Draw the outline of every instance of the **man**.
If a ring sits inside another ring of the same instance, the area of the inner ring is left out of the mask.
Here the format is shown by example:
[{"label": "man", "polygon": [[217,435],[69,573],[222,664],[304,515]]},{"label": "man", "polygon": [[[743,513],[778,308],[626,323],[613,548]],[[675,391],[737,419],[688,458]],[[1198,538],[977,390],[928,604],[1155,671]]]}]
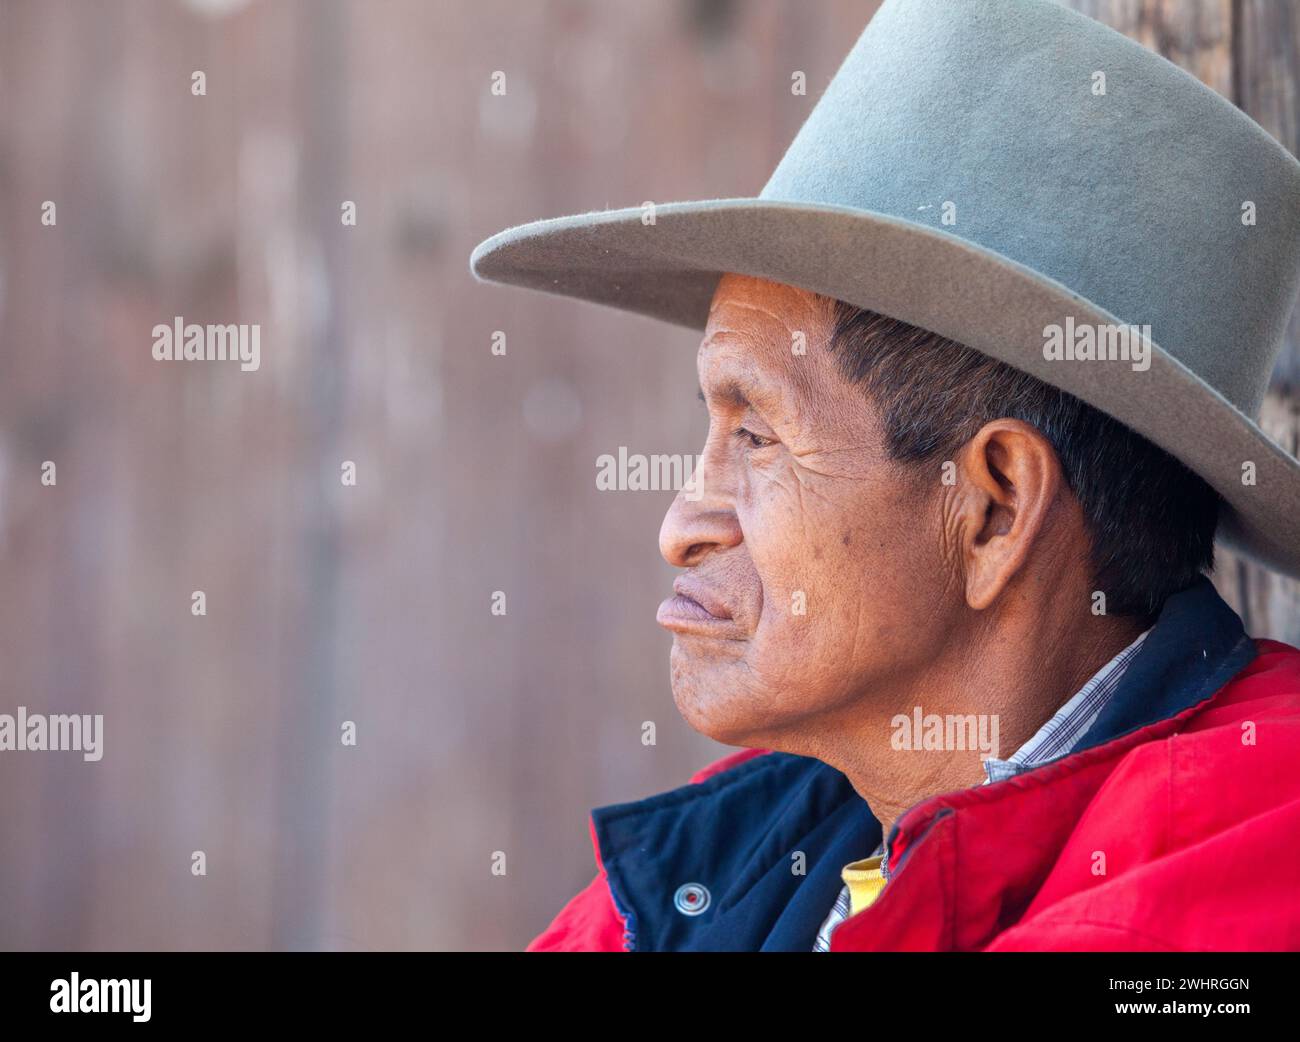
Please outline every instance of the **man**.
[{"label": "man", "polygon": [[1239,949],[1300,947],[1300,651],[1250,637],[1207,580],[1216,535],[1289,575],[1300,574],[1300,466],[1254,424],[1300,270],[1300,164],[1238,111],[1173,66],[1098,24],[1039,0],[970,4],[886,0],[757,199],[713,200],[593,214],[513,228],[479,245],[471,264],[479,277],[572,295],[703,328],[697,371],[710,422],[699,493],[678,495],[662,525],[660,552],[682,571],[658,618],[674,635],[670,670],[675,704],[693,728],[743,750],[701,771],[682,789],[592,812],[598,873],[529,950]]}]

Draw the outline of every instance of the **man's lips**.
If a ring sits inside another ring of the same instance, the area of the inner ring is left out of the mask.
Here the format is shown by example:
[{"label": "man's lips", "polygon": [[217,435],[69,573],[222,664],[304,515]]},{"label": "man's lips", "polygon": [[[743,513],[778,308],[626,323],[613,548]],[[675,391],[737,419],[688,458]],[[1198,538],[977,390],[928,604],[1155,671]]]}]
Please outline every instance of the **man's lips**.
[{"label": "man's lips", "polygon": [[714,619],[729,620],[733,618],[732,613],[723,600],[708,587],[696,580],[686,576],[680,576],[673,582],[673,589],[677,597],[672,600],[683,600],[691,603],[706,615]]},{"label": "man's lips", "polygon": [[683,576],[678,578],[673,585],[675,596],[666,599],[658,610],[657,621],[667,629],[680,633],[695,633],[718,636],[733,635],[737,630],[731,611],[722,599],[701,583]]}]

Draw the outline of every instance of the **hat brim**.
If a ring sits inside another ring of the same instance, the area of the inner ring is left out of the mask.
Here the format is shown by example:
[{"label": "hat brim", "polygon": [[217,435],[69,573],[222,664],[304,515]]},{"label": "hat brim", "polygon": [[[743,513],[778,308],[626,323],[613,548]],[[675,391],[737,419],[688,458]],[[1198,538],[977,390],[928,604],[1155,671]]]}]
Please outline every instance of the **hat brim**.
[{"label": "hat brim", "polygon": [[[744,198],[656,204],[651,224],[640,206],[537,221],[506,229],[477,245],[469,265],[477,278],[586,300],[698,330],[704,329],[713,293],[723,273],[751,275],[807,289],[922,327],[967,345],[1080,398],[1151,440],[1203,477],[1227,502],[1219,538],[1233,549],[1288,575],[1300,577],[1300,463],[1273,440],[1246,414],[1160,346],[1153,343],[1149,370],[1137,371],[1124,361],[1056,361],[1043,358],[1044,328],[1073,316],[1075,324],[1116,325],[1123,321],[1045,275],[948,232],[877,213],[839,206]],[[1254,463],[1254,484],[1243,483],[1243,463]]]}]

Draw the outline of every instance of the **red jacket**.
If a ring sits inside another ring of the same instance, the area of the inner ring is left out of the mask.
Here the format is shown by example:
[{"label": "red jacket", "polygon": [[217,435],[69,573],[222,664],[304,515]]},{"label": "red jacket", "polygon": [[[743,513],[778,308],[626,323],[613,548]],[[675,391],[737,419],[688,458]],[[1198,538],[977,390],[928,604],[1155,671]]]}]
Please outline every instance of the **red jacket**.
[{"label": "red jacket", "polygon": [[[1258,655],[1226,684],[1178,712],[1006,780],[935,796],[909,808],[890,835],[890,883],[871,906],[843,922],[833,934],[832,950],[1300,950],[1300,650],[1263,639],[1254,643]],[[624,950],[629,914],[615,904],[592,822],[598,873],[527,950]],[[691,778],[691,785],[722,784],[727,774],[777,753],[746,749],[711,765]]]}]

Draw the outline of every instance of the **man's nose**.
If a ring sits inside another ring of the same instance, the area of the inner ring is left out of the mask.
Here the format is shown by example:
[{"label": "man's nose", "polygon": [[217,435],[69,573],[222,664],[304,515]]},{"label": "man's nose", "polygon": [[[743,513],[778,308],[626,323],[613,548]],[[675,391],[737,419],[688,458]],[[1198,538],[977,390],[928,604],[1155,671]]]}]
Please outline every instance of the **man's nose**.
[{"label": "man's nose", "polygon": [[712,551],[738,545],[743,538],[737,516],[733,510],[716,502],[712,503],[690,498],[685,490],[679,492],[666,514],[661,529],[659,540],[661,554],[669,564],[684,568],[696,565]]}]

